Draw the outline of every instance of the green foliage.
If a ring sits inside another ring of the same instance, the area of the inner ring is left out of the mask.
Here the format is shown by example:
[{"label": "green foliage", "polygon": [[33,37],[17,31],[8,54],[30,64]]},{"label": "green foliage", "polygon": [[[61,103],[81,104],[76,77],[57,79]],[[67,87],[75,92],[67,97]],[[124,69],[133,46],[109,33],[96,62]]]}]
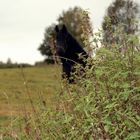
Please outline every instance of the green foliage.
[{"label": "green foliage", "polygon": [[[49,139],[82,139],[80,140],[87,139],[139,139],[140,137],[140,99],[140,72],[140,52],[133,52],[135,56],[131,57],[129,54],[132,53],[131,50],[127,50],[128,55],[124,56],[120,54],[117,46],[111,51],[104,48],[100,49],[97,53],[96,57],[92,63],[91,67],[86,66],[86,73],[83,78],[79,78],[79,76],[77,76],[76,84],[72,85],[65,85],[62,88],[61,94],[58,95],[59,100],[58,101],[59,108],[57,108],[51,112],[43,113],[45,116],[42,123],[44,128],[48,132],[45,137]],[[78,69],[79,72],[79,66]]]}]

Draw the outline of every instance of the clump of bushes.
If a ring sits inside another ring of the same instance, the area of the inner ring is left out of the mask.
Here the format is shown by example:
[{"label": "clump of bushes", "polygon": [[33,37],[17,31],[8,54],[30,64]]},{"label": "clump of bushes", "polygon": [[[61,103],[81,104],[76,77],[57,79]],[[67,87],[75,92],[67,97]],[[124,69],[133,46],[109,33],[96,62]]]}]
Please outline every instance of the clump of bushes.
[{"label": "clump of bushes", "polygon": [[[120,52],[119,45],[112,45],[112,49],[103,48],[99,49],[96,53],[96,57],[92,60],[87,60],[89,64],[86,66],[85,71],[86,71],[85,75],[81,79],[80,75],[74,74],[74,78],[76,79],[76,84],[71,85],[67,84],[64,84],[60,93],[57,98],[58,102],[57,108],[54,110],[42,113],[41,126],[46,132],[42,134],[44,134],[44,138],[49,139],[68,139],[66,140],[77,139],[85,140],[92,139],[139,139],[140,137],[140,53],[135,47],[136,40],[129,38],[127,44],[125,52]],[[78,65],[77,74],[80,68]]]}]

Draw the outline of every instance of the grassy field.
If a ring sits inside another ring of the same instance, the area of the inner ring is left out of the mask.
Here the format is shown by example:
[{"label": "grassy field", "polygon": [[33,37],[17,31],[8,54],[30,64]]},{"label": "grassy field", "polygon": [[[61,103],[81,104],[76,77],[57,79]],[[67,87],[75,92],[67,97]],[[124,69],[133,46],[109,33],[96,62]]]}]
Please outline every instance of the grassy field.
[{"label": "grassy field", "polygon": [[59,66],[51,65],[47,65],[49,66],[41,67],[36,67],[26,68],[20,69],[22,68],[10,69],[0,69],[0,127],[1,127],[6,123],[8,123],[8,121],[11,117],[15,117],[16,116],[21,115],[26,111],[30,112],[31,109],[32,111],[32,103],[36,108],[40,103],[45,102],[47,106],[51,106],[53,105],[55,101],[54,99],[55,95],[60,88],[60,68]]}]

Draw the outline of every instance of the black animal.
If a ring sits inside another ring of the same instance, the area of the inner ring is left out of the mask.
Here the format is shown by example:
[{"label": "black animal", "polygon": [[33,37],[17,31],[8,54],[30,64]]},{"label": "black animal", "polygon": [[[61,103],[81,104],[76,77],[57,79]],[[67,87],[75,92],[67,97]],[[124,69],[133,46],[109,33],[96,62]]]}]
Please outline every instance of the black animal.
[{"label": "black animal", "polygon": [[[65,25],[64,24],[60,30],[58,26],[55,27],[56,37],[56,50],[57,54],[60,58],[62,63],[63,68],[63,72],[62,77],[65,78],[63,77],[67,78],[70,83],[74,81],[69,77],[71,77],[71,73],[74,72],[74,65],[78,63],[79,64],[81,64],[84,68],[86,64],[86,63],[84,59],[87,59],[88,57],[87,53],[86,53],[82,47],[77,41],[68,31]],[[82,55],[82,58],[78,56],[81,55]]]}]

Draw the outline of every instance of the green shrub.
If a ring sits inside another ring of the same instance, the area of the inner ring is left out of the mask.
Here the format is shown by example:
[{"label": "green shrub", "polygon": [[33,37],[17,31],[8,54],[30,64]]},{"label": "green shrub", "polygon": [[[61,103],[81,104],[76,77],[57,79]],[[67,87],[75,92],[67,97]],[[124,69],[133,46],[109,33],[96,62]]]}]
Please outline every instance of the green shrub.
[{"label": "green shrub", "polygon": [[[56,109],[49,112],[44,112],[42,122],[43,131],[46,130],[45,137],[47,139],[65,139],[69,140],[78,139],[96,139],[140,139],[140,53],[134,50],[132,52],[131,48],[127,50],[126,55],[120,53],[118,47],[119,46],[115,46],[111,51],[107,49],[103,48],[97,51],[97,55],[92,62],[92,67],[90,61],[90,67],[85,67],[86,74],[81,78],[75,75],[76,80],[76,84],[71,85],[65,84],[62,89],[61,94],[58,95],[58,107]],[[78,71],[79,73],[79,66]]]}]

